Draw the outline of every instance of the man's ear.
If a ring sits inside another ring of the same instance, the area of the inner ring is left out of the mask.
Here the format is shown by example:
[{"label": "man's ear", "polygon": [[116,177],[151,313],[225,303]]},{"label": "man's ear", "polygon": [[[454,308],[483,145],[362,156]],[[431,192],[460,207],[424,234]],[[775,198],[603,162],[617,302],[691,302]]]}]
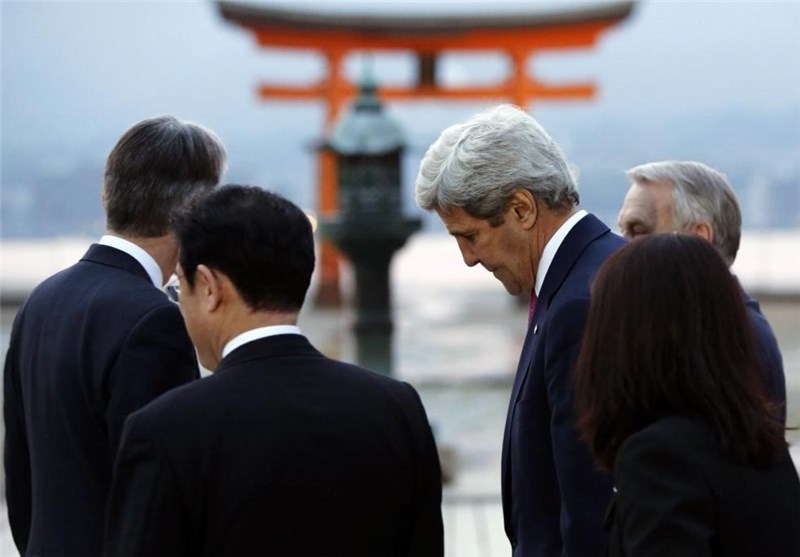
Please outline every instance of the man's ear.
[{"label": "man's ear", "polygon": [[195,274],[195,288],[200,299],[201,306],[208,312],[211,313],[215,311],[219,308],[222,297],[222,287],[220,277],[211,269],[203,264],[197,266]]},{"label": "man's ear", "polygon": [[536,223],[538,219],[538,205],[534,197],[529,190],[522,189],[518,189],[514,193],[511,199],[509,210],[511,217],[520,223],[524,229],[531,229]]},{"label": "man's ear", "polygon": [[691,234],[703,238],[709,242],[713,244],[714,240],[714,235],[712,226],[708,223],[702,222],[696,222],[689,226]]}]

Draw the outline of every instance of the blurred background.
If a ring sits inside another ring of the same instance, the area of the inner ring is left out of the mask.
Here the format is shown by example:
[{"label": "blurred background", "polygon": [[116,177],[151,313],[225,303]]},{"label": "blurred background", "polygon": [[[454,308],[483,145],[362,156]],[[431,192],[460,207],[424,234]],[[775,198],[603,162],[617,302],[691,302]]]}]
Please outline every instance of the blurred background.
[{"label": "blurred background", "polygon": [[[315,209],[316,168],[312,145],[320,139],[324,117],[321,102],[260,102],[255,87],[263,80],[300,84],[320,80],[325,69],[322,57],[310,51],[259,49],[247,31],[222,19],[215,2],[2,2],[2,228],[3,238],[101,233],[99,190],[105,156],[124,129],[140,119],[166,113],[200,122],[219,133],[231,154],[227,181],[253,183],[280,191],[308,209]],[[595,48],[538,55],[529,61],[534,73],[544,81],[593,80],[599,88],[594,101],[533,102],[530,109],[562,147],[579,172],[584,205],[611,223],[628,185],[621,170],[650,159],[699,159],[725,172],[741,197],[747,227],[800,227],[800,2],[687,2],[638,2],[629,18],[603,35]],[[408,133],[406,186],[409,211],[414,209],[411,190],[418,160],[443,128],[482,109],[486,104],[467,102],[396,102],[387,108]],[[273,5],[346,13],[428,13],[440,18],[448,14],[529,11],[536,2],[262,2]],[[502,53],[467,56],[453,52],[440,59],[438,73],[447,85],[496,81],[509,70]],[[371,57],[379,85],[413,81],[417,62],[409,55],[376,53]],[[364,58],[354,53],[346,62],[346,73],[356,80]],[[609,2],[577,2],[577,6]]]},{"label": "blurred background", "polygon": [[[4,293],[25,291],[47,275],[74,262],[105,228],[99,200],[105,157],[124,130],[141,119],[165,113],[200,123],[217,132],[229,151],[229,169],[223,181],[258,185],[281,193],[311,213],[318,211],[316,148],[324,136],[325,109],[321,101],[281,102],[258,99],[257,86],[262,81],[301,85],[324,79],[326,63],[316,51],[260,49],[248,31],[224,20],[216,2],[106,2],[2,2],[1,173],[0,189],[2,350],[4,355],[16,306]],[[628,183],[623,170],[650,160],[690,159],[704,162],[726,173],[742,204],[745,228],[742,247],[735,269],[776,330],[787,373],[790,423],[800,424],[800,1],[639,1],[629,17],[603,34],[594,48],[538,54],[529,60],[530,73],[545,82],[593,81],[598,91],[592,100],[531,102],[529,109],[563,148],[579,177],[582,205],[613,227]],[[445,489],[448,555],[507,555],[499,503],[499,454],[510,384],[526,325],[526,313],[487,272],[466,267],[438,220],[420,212],[413,203],[413,184],[420,158],[442,130],[494,102],[392,101],[385,108],[406,134],[402,182],[404,212],[423,219],[423,227],[392,262],[395,374],[420,390],[454,477]],[[251,2],[257,4],[332,14],[422,15],[441,20],[456,14],[482,15],[597,6],[610,2],[371,1]],[[341,308],[306,308],[300,324],[314,343],[331,356],[352,360],[352,272],[342,263],[342,287],[346,299]],[[440,56],[437,72],[442,83],[452,87],[501,81],[511,68],[503,53],[448,53]],[[355,83],[368,62],[379,85],[409,85],[416,79],[416,59],[409,53],[354,53],[345,60],[345,74]],[[14,553],[1,513],[0,555]]]}]

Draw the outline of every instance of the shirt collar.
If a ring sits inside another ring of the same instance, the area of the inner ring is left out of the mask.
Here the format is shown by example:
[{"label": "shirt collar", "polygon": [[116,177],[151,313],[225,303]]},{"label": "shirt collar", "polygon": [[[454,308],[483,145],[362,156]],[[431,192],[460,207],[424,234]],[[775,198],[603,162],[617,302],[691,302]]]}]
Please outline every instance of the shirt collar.
[{"label": "shirt collar", "polygon": [[143,249],[137,245],[129,241],[119,237],[110,235],[103,235],[98,243],[107,246],[117,249],[131,256],[144,268],[152,282],[157,288],[161,289],[163,285],[163,276],[160,267],[153,257]]},{"label": "shirt collar", "polygon": [[586,210],[579,210],[560,226],[556,232],[547,243],[542,253],[537,272],[535,286],[535,293],[538,296],[550,266],[560,246],[572,228],[584,217],[588,214]]},{"label": "shirt collar", "polygon": [[263,338],[285,334],[295,334],[302,335],[301,329],[294,325],[276,325],[274,326],[268,326],[252,329],[238,335],[226,343],[222,352],[222,358],[224,358],[234,350],[239,347],[247,343]]}]

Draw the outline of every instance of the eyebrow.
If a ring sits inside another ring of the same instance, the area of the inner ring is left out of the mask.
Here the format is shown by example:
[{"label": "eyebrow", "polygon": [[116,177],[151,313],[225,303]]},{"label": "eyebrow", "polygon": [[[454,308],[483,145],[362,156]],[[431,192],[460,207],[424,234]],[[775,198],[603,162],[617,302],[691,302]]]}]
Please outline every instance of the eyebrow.
[{"label": "eyebrow", "polygon": [[453,229],[448,229],[448,233],[452,236],[465,236],[476,233],[476,229],[472,228],[457,228]]}]

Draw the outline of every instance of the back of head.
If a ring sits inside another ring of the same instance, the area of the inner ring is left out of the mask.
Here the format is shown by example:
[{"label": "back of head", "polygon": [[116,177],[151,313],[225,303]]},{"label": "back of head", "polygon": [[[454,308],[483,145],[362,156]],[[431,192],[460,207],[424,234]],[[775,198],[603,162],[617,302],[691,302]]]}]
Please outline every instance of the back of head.
[{"label": "back of head", "polygon": [[127,237],[157,237],[169,233],[174,214],[196,195],[208,191],[219,183],[226,164],[226,152],[220,140],[210,131],[196,124],[182,121],[170,116],[163,116],[138,122],[122,136],[108,156],[104,179],[104,200],[108,230]]},{"label": "back of head", "polygon": [[423,158],[416,182],[416,199],[419,206],[428,211],[435,210],[445,212],[453,208],[461,208],[473,217],[491,220],[501,218],[515,190],[521,188],[530,190],[537,200],[551,209],[572,208],[580,202],[576,182],[558,145],[528,113],[512,105],[501,105],[481,113],[464,123],[448,127],[430,147]]},{"label": "back of head", "polygon": [[735,459],[755,463],[770,461],[783,446],[783,430],[770,408],[740,287],[713,246],[699,237],[675,234],[656,234],[627,244],[606,261],[595,278],[591,305],[578,365],[576,391],[582,429],[600,463],[610,468],[620,446],[628,436],[658,419],[672,414],[701,416],[718,435],[724,449]]},{"label": "back of head", "polygon": [[194,288],[196,268],[201,264],[223,273],[230,279],[249,308],[255,311],[299,312],[309,286],[315,263],[313,232],[308,217],[294,204],[277,194],[252,186],[226,185],[196,201],[176,222],[176,230],[180,248],[180,264],[188,284]]},{"label": "back of head", "polygon": [[663,161],[644,164],[627,170],[628,177],[635,182],[642,184],[657,182],[665,182],[673,184],[673,224],[676,232],[685,232],[694,223],[709,223],[713,232],[713,243],[730,265],[734,262],[740,243],[742,218],[740,208],[734,192],[723,174],[702,163],[690,161]]}]

